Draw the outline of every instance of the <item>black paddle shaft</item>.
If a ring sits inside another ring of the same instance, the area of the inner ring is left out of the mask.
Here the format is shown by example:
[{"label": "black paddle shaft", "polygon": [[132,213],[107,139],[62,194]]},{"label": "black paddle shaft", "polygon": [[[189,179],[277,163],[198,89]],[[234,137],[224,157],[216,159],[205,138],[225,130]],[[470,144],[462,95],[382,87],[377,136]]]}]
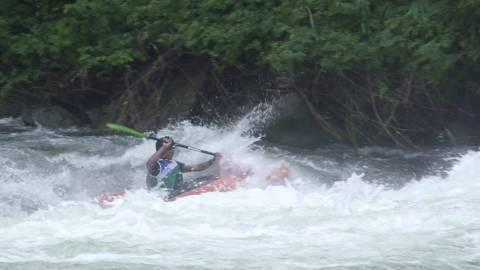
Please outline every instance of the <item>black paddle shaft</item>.
[{"label": "black paddle shaft", "polygon": [[[179,147],[185,148],[189,150],[195,151],[206,154],[210,155],[215,156],[215,153],[214,153],[200,149],[193,147],[178,143],[174,143],[174,146]],[[149,136],[148,139],[152,139],[155,140],[160,141],[164,138],[157,138],[153,136]]]},{"label": "black paddle shaft", "polygon": [[174,143],[175,146],[184,148],[195,151],[210,155],[215,156],[215,153],[214,153],[207,151],[203,150],[193,147],[177,143]]}]

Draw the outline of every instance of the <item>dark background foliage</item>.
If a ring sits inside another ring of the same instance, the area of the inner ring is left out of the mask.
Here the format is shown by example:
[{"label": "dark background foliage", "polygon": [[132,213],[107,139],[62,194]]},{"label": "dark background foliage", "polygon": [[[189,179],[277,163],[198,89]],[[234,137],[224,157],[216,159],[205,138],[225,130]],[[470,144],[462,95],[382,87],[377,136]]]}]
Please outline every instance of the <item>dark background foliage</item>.
[{"label": "dark background foliage", "polygon": [[[474,137],[479,114],[480,0],[437,1],[417,0],[408,1],[352,0],[269,0],[207,0],[201,1],[179,0],[78,0],[74,1],[4,0],[0,4],[0,94],[4,111],[13,103],[27,100],[22,106],[46,101],[56,103],[75,113],[100,107],[111,102],[124,91],[131,91],[130,97],[141,96],[147,85],[145,78],[141,87],[132,87],[129,82],[152,76],[165,76],[165,72],[153,72],[173,65],[169,72],[181,72],[182,66],[192,61],[181,60],[188,56],[206,61],[207,79],[200,88],[206,96],[205,104],[225,92],[233,80],[236,86],[249,70],[272,82],[250,92],[241,87],[233,92],[247,100],[253,95],[265,96],[265,91],[276,89],[278,93],[295,92],[303,99],[317,125],[333,141],[356,143],[384,143],[412,147],[430,142],[440,133],[454,140],[462,132]],[[228,108],[219,100],[214,107]],[[172,50],[180,57],[170,61]],[[124,122],[130,122],[136,119],[127,117]]]}]

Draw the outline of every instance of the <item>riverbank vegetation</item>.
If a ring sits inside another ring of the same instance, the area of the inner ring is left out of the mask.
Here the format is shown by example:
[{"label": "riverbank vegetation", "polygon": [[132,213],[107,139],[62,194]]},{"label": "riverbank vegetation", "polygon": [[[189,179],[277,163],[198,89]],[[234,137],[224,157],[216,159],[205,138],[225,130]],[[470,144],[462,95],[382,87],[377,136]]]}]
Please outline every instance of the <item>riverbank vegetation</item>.
[{"label": "riverbank vegetation", "polygon": [[[191,90],[203,98],[191,102],[201,108],[215,100],[213,107],[225,110],[237,104],[237,100],[248,101],[252,95],[264,96],[294,92],[300,96],[321,130],[333,141],[355,143],[384,143],[412,147],[430,142],[436,136],[446,136],[454,143],[459,129],[470,134],[479,122],[476,117],[480,110],[479,88],[480,84],[480,25],[476,22],[480,15],[480,2],[475,0],[446,1],[314,0],[283,1],[237,0],[75,0],[68,1],[6,0],[1,2],[0,29],[0,95],[4,111],[13,111],[11,104],[22,102],[23,106],[44,102],[62,106],[76,114],[111,104],[125,104],[123,111],[110,115],[121,115],[121,121],[131,125],[138,121],[138,114],[154,96],[158,106],[166,97],[167,84],[175,80],[175,74],[181,74],[198,85]],[[245,82],[244,77],[261,82],[255,87],[236,87]],[[217,114],[222,112],[206,110]]]}]

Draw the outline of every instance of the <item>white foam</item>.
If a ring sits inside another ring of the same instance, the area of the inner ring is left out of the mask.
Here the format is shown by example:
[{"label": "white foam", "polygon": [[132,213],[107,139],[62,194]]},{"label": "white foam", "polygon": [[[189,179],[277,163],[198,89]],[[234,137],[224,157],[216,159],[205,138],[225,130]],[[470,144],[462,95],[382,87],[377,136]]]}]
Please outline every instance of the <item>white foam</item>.
[{"label": "white foam", "polygon": [[[137,264],[144,264],[146,268],[196,268],[223,269],[227,268],[278,269],[319,268],[346,269],[370,268],[387,269],[414,269],[420,267],[427,269],[474,269],[473,264],[480,262],[480,169],[480,152],[472,151],[460,157],[445,177],[431,176],[412,181],[398,190],[367,183],[361,174],[354,174],[331,185],[319,183],[313,184],[311,172],[306,173],[300,168],[292,168],[293,174],[288,185],[264,187],[260,185],[249,185],[227,193],[210,193],[178,199],[173,202],[165,202],[156,194],[140,189],[134,190],[108,208],[102,208],[92,201],[73,200],[54,203],[27,216],[0,218],[0,263],[86,264],[95,267],[107,262],[117,268]],[[207,150],[225,153],[224,165],[241,164],[254,170],[255,175],[248,179],[254,183],[263,177],[268,167],[280,164],[286,158],[286,153],[274,154],[250,147],[258,138],[244,135],[251,120],[243,120],[229,129],[195,126],[187,122],[158,131],[158,135],[169,135],[179,142]],[[90,169],[97,178],[85,179],[86,183],[93,183],[99,179],[124,180],[110,177],[109,165],[134,170],[133,181],[144,182],[144,161],[154,152],[154,142],[142,141],[117,156],[109,152],[95,154],[79,151],[51,155],[45,160],[60,167],[45,174],[47,184],[64,179],[82,181],[74,176]],[[28,183],[34,191],[47,194],[41,187],[42,179],[34,174],[42,171],[34,164],[23,171],[9,165],[9,172],[36,180]],[[211,157],[180,149],[175,159],[190,163],[201,162]],[[302,162],[315,170],[323,167],[305,157]],[[28,192],[20,185],[9,183],[12,192]]]},{"label": "white foam", "polygon": [[[304,263],[308,265],[357,265],[362,261],[382,261],[386,263],[407,263],[416,261],[442,267],[442,259],[459,268],[470,260],[478,259],[480,232],[480,215],[478,194],[480,194],[479,176],[474,173],[480,158],[480,152],[470,152],[462,158],[445,179],[431,178],[412,183],[399,190],[392,190],[362,182],[362,175],[353,175],[347,181],[338,183],[330,187],[319,187],[308,192],[301,192],[290,187],[276,186],[265,189],[249,188],[227,193],[211,193],[183,198],[173,202],[163,202],[155,195],[142,190],[134,191],[111,208],[103,209],[92,203],[84,202],[66,202],[56,207],[40,211],[18,223],[0,227],[0,233],[3,239],[0,249],[9,248],[9,256],[0,256],[0,262],[26,262],[34,258],[49,262],[73,262],[78,263],[104,261],[130,262],[143,260],[153,264],[182,266],[185,256],[195,264],[207,261],[211,254],[221,254],[223,260],[255,263],[249,257],[264,260],[264,267],[282,264],[284,255],[293,263]],[[43,252],[50,247],[58,251],[72,245],[76,247],[68,257],[63,252],[51,253],[46,258]],[[94,253],[85,242],[105,243],[104,252]],[[220,260],[210,259],[214,262],[221,264]],[[121,250],[129,250],[127,256]]]}]

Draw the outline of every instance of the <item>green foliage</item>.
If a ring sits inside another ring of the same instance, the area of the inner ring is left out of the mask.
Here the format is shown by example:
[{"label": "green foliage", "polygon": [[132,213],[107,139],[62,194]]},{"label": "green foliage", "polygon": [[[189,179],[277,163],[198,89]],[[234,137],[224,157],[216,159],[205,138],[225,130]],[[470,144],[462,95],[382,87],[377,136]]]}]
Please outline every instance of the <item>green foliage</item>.
[{"label": "green foliage", "polygon": [[[394,73],[405,76],[412,74],[426,83],[440,87],[454,84],[446,79],[453,77],[459,80],[476,77],[479,71],[480,51],[478,45],[480,41],[479,26],[476,20],[480,15],[480,0],[439,1],[415,0],[411,1],[351,0],[266,0],[205,0],[201,1],[181,0],[116,0],[24,1],[4,0],[1,5],[0,22],[1,81],[2,89],[13,88],[20,83],[40,84],[58,76],[82,77],[91,76],[108,79],[118,70],[124,70],[133,64],[150,61],[170,48],[176,46],[197,54],[206,55],[221,66],[236,65],[264,65],[277,72],[293,76],[307,69],[319,73],[343,76],[349,73],[367,72],[387,76]],[[392,87],[380,87],[379,94],[386,96]],[[445,89],[445,95],[451,94],[452,89]]]}]

